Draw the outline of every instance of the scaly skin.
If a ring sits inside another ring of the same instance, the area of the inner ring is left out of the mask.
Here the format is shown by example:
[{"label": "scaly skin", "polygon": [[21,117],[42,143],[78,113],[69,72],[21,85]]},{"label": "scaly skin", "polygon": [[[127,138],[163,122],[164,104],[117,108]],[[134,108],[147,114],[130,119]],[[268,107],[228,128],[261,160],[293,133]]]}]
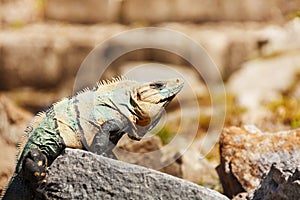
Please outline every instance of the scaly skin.
[{"label": "scaly skin", "polygon": [[15,171],[3,196],[3,199],[46,199],[42,189],[46,181],[46,169],[53,161],[57,156],[61,154],[66,147],[84,149],[102,155],[113,158],[115,157],[112,151],[119,140],[126,132],[131,139],[139,140],[150,130],[156,125],[160,118],[163,110],[168,104],[183,87],[183,81],[180,79],[173,79],[144,83],[140,83],[120,78],[97,85],[93,90],[85,90],[72,97],[63,99],[50,107],[46,112],[42,113],[35,117],[34,121],[25,131],[24,141],[21,143],[20,150]]}]

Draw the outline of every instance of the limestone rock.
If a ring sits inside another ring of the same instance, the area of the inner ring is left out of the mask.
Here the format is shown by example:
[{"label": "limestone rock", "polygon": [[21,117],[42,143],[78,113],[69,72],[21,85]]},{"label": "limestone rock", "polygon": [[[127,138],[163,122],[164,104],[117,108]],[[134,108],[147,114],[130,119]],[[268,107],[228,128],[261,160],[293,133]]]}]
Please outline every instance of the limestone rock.
[{"label": "limestone rock", "polygon": [[269,25],[263,28],[257,33],[260,46],[260,54],[263,56],[271,56],[275,54],[279,54],[283,52],[285,52],[299,50],[300,46],[300,40],[298,36],[300,33],[300,19],[298,18],[294,18],[294,19],[281,26],[271,25]]},{"label": "limestone rock", "polygon": [[[169,19],[170,19],[171,13],[171,8],[173,7],[174,3],[173,1],[167,0],[162,0],[164,1],[158,0],[147,1],[131,0],[127,0],[123,2],[122,13],[122,18],[121,16],[122,21],[129,23],[135,21],[155,23],[165,21]],[[155,14],[153,14],[153,11],[155,11]]]},{"label": "limestone rock", "polygon": [[70,22],[88,23],[107,22],[113,22],[119,20],[121,1],[115,0],[87,0],[83,3],[79,0],[66,0],[62,1],[58,0],[47,0],[45,4],[45,16],[47,19],[51,19]]},{"label": "limestone rock", "polygon": [[229,79],[226,84],[227,92],[234,95],[239,105],[246,108],[248,110],[241,117],[242,124],[254,124],[262,129],[271,130],[279,130],[286,129],[285,125],[278,123],[274,117],[274,113],[271,113],[267,106],[278,100],[282,100],[283,92],[288,91],[294,84],[297,80],[297,75],[300,70],[300,65],[296,63],[300,63],[299,51],[297,49],[292,53],[283,54],[269,58],[261,58],[252,60],[244,63],[239,71],[235,72]]},{"label": "limestone rock", "polygon": [[264,175],[269,171],[273,163],[278,163],[282,165],[295,167],[299,166],[300,148],[300,130],[285,131],[273,133],[263,132],[252,126],[248,126],[244,128],[233,127],[224,129],[220,138],[220,145],[221,163],[218,167],[217,170],[223,186],[224,192],[229,198],[241,192],[248,192],[258,188]]},{"label": "limestone rock", "polygon": [[59,49],[56,48],[53,42],[51,34],[44,34],[36,32],[29,32],[25,33],[22,31],[4,31],[0,33],[0,44],[1,50],[0,54],[1,66],[0,71],[1,89],[8,89],[22,85],[23,86],[38,86],[43,87],[47,86],[49,87],[54,85],[62,79],[62,70],[59,56],[61,56]]},{"label": "limestone rock", "polygon": [[7,1],[5,0],[1,0],[0,3],[0,28],[3,27],[8,27],[19,28],[29,23],[35,22],[41,19],[42,17],[42,13],[41,9],[42,9],[41,5],[34,0],[11,0]]},{"label": "limestone rock", "polygon": [[[298,37],[300,33],[300,19],[296,18],[281,26],[275,25],[270,25],[257,29],[253,34],[257,38],[255,43],[253,39],[252,44],[256,43],[257,47],[257,49],[252,48],[252,54],[254,49],[257,55],[252,55],[252,57],[261,56],[257,59],[252,59],[240,65],[241,69],[232,75],[229,79],[226,85],[229,92],[237,96],[238,101],[241,105],[251,109],[255,109],[254,114],[262,110],[261,107],[257,108],[261,104],[275,99],[280,98],[282,91],[289,89],[295,79],[298,72],[300,71],[299,58],[300,41]],[[247,123],[255,123],[247,119]],[[238,50],[233,54],[239,55]]]},{"label": "limestone rock", "polygon": [[[74,78],[82,62],[93,48],[98,44],[117,33],[127,30],[130,28],[119,24],[99,24],[90,26],[74,24],[63,25],[59,23],[38,23],[28,25],[25,27],[14,30],[7,29],[0,32],[0,61],[1,65],[0,70],[1,89],[8,89],[22,86],[32,86],[42,88],[47,88],[63,84],[65,80]],[[258,54],[257,41],[265,38],[265,33],[260,31],[261,25],[259,26],[252,23],[246,23],[241,26],[231,23],[209,24],[189,24],[167,23],[158,25],[159,28],[165,28],[181,32],[189,36],[205,48],[225,79],[234,71],[240,68],[242,63],[254,54]],[[161,45],[162,49],[166,48],[171,49],[177,48],[183,51],[186,59],[172,53],[159,50],[154,50],[145,49],[132,53],[126,54],[125,58],[118,61],[119,62],[123,61],[119,66],[126,64],[124,61],[132,60],[135,61],[149,61],[160,62],[179,65],[186,70],[195,71],[185,59],[191,60],[199,57],[199,52],[186,52],[190,49],[184,45],[184,41],[178,41],[178,44],[169,39],[171,35],[168,35],[164,38],[137,38],[136,41],[115,41],[110,47],[114,45],[123,47],[145,44],[151,45],[154,42]],[[203,65],[200,72],[192,72],[198,76],[207,77],[205,65]],[[117,66],[110,66],[113,71],[118,71]],[[82,81],[93,79],[84,77]],[[150,35],[153,33],[147,33],[144,35]],[[99,78],[98,74],[94,73]]]},{"label": "limestone rock", "polygon": [[[122,9],[122,20],[126,22],[133,22],[137,21],[154,23],[166,21],[191,21],[195,22],[228,20],[235,21],[253,21],[276,20],[281,21],[284,17],[284,15],[295,12],[299,6],[299,2],[295,0],[288,3],[280,0],[268,0],[264,1],[254,0],[247,0],[237,3],[233,0],[222,1],[214,0],[177,0],[173,1],[169,0],[154,0],[145,2],[141,2],[137,0],[125,0]],[[154,10],[156,14],[153,14]]]},{"label": "limestone rock", "polygon": [[165,23],[160,26],[166,28],[181,32],[189,36],[205,49],[212,59],[218,68],[224,79],[229,76],[233,73],[233,72],[241,67],[242,63],[246,61],[252,54],[256,54],[257,49],[256,45],[257,39],[257,31],[261,28],[254,24],[248,23],[250,24],[245,23],[242,27],[237,26],[233,23],[204,24],[200,26],[193,24],[171,23]]},{"label": "limestone rock", "polygon": [[18,87],[26,87],[47,88],[54,87],[67,81],[75,76],[82,62],[91,50],[98,44],[114,34],[124,30],[124,26],[112,24],[89,26],[76,25],[72,26],[63,26],[60,24],[43,24],[34,24],[15,30],[6,29],[0,32],[0,64],[0,89],[10,89]]},{"label": "limestone rock", "polygon": [[78,150],[66,149],[65,153],[54,161],[48,171],[48,181],[45,190],[48,196],[52,199],[100,199],[98,198],[109,199],[113,198],[116,199],[130,198],[139,199],[154,199],[158,198],[167,199],[218,199],[229,199],[215,191],[205,188],[178,178],[149,169],[96,155],[85,151]]},{"label": "limestone rock", "polygon": [[[295,64],[300,62],[299,54],[299,53],[288,54],[272,58],[273,59],[258,59],[251,61],[245,63],[239,71],[233,74],[230,78],[227,83],[227,88],[229,92],[236,95],[239,103],[243,106],[245,106],[248,108],[254,108],[259,106],[263,102],[265,102],[271,99],[275,99],[279,97],[281,91],[287,88],[292,84],[296,74],[300,69],[300,65]],[[284,65],[284,70],[281,69]]]}]

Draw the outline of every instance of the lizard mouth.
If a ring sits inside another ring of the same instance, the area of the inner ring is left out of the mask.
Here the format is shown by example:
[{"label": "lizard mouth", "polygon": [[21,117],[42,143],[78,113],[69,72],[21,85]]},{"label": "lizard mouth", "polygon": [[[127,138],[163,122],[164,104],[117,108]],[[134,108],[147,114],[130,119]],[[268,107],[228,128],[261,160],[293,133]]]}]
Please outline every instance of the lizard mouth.
[{"label": "lizard mouth", "polygon": [[176,95],[173,95],[164,99],[162,99],[158,102],[161,103],[165,104],[163,105],[164,107],[168,105],[175,96]]}]

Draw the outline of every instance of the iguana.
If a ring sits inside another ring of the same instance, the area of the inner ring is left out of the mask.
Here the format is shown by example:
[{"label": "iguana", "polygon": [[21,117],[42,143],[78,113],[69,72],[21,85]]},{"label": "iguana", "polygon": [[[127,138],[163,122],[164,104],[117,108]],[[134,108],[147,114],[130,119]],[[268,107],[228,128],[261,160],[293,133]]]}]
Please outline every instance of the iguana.
[{"label": "iguana", "polygon": [[46,183],[46,169],[54,160],[57,156],[61,154],[66,147],[83,149],[101,155],[114,158],[113,149],[121,137],[126,133],[132,140],[139,140],[150,130],[156,125],[160,118],[163,110],[168,104],[183,87],[183,80],[179,78],[144,83],[128,80],[121,77],[99,83],[93,89],[86,89],[69,98],[65,98],[51,105],[49,109],[37,115],[26,129],[24,139],[20,146],[20,151],[18,155],[15,171],[3,196],[3,200],[12,199],[42,199],[47,198],[42,190],[42,186]]}]

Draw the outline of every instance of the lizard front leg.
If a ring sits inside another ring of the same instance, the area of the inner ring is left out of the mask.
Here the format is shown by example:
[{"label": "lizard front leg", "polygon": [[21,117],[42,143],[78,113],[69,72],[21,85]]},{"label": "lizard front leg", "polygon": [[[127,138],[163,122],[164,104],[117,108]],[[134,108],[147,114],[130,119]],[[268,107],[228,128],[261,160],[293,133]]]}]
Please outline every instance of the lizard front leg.
[{"label": "lizard front leg", "polygon": [[23,168],[24,177],[26,181],[28,181],[30,188],[34,188],[34,193],[35,199],[47,199],[46,195],[43,190],[43,186],[45,185],[46,181],[47,158],[40,150],[38,150],[40,149],[34,148],[33,149],[29,151],[24,161]]},{"label": "lizard front leg", "polygon": [[20,161],[22,164],[21,173],[24,179],[30,187],[34,194],[35,199],[47,199],[46,191],[45,193],[44,189],[46,182],[46,172],[47,168],[53,161],[57,156],[61,154],[65,147],[64,141],[57,132],[51,131],[44,129],[39,129],[39,134],[34,134],[28,141],[26,146],[25,146],[22,154],[24,158]]},{"label": "lizard front leg", "polygon": [[124,129],[124,125],[120,120],[116,120],[112,119],[102,124],[99,130],[94,137],[91,146],[91,152],[96,153],[96,154],[115,159],[117,159],[115,155],[112,151],[121,137],[125,134]]},{"label": "lizard front leg", "polygon": [[45,178],[46,174],[47,160],[47,158],[39,149],[35,148],[30,151],[25,159],[23,168],[24,170],[24,176],[33,186],[37,186],[43,182]]}]

